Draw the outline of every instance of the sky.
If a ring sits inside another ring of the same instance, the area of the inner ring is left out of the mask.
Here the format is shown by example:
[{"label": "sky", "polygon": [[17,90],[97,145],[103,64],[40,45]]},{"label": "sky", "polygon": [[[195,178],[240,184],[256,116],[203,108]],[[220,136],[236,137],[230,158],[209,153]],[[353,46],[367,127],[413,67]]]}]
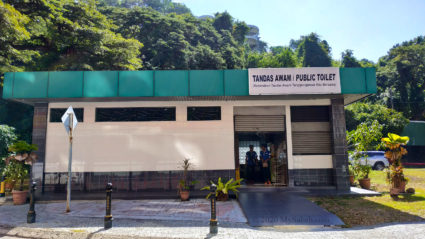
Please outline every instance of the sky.
[{"label": "sky", "polygon": [[267,42],[268,46],[287,45],[291,39],[297,39],[301,36],[314,32],[329,43],[332,48],[332,58],[341,59],[341,53],[346,49],[353,49],[354,56],[359,59],[365,58],[375,62],[382,56],[386,55],[389,49],[396,44],[409,40],[420,35],[425,35],[425,0],[355,0],[349,1],[339,0],[219,0],[173,0],[187,5],[195,16],[212,15],[217,12],[229,12],[236,20],[244,21],[248,24],[259,26],[261,40]]}]

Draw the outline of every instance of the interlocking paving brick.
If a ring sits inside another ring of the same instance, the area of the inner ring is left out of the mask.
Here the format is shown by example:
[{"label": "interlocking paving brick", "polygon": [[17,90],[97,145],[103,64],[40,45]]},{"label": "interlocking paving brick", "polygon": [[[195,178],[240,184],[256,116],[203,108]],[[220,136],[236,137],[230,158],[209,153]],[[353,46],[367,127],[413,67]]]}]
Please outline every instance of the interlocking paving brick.
[{"label": "interlocking paving brick", "polygon": [[[114,218],[137,219],[166,220],[201,220],[208,221],[210,218],[210,201],[203,199],[194,199],[184,202],[177,200],[116,200],[112,202],[112,214]],[[105,203],[102,201],[78,201],[72,203],[72,211],[67,215],[77,217],[104,217],[105,213]],[[247,222],[239,205],[236,200],[231,200],[224,202],[217,202],[217,216],[219,221],[234,222]],[[41,204],[46,212],[54,214],[63,211],[64,203],[51,203],[47,204]]]}]

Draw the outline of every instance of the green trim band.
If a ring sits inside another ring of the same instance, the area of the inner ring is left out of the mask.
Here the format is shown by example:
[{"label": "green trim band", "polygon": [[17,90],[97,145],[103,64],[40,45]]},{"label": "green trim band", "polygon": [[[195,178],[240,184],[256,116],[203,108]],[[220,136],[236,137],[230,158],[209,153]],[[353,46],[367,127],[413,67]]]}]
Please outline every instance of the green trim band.
[{"label": "green trim band", "polygon": [[[249,96],[248,77],[248,70],[174,70],[152,71],[84,71],[42,72],[11,72],[5,73],[3,92],[3,99],[37,99],[44,98],[48,99],[63,98],[89,98],[122,97],[175,97],[206,96]],[[374,68],[340,68],[341,94],[372,94],[377,92],[376,81],[376,73]]]}]

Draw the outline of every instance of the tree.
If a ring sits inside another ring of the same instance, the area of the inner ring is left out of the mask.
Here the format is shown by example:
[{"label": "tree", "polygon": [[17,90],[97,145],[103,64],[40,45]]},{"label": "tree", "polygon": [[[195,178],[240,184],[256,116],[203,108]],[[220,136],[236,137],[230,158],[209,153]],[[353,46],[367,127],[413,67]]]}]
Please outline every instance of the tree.
[{"label": "tree", "polygon": [[26,28],[26,27],[30,20],[30,18],[16,10],[13,6],[0,0],[0,71],[1,76],[4,72],[13,71],[23,71],[25,64],[29,63],[37,53],[36,51],[22,49],[25,40],[30,39],[31,33]]},{"label": "tree", "polygon": [[330,53],[331,49],[328,44],[325,40],[321,40],[316,33],[312,33],[306,36],[301,36],[301,40],[295,41],[291,40],[290,44],[292,47],[297,46],[296,50],[298,59],[303,67],[326,67],[331,66],[331,58]]},{"label": "tree", "polygon": [[109,6],[120,7],[130,8],[137,7],[149,7],[163,14],[173,13],[180,14],[184,14],[191,13],[190,9],[186,7],[186,5],[182,3],[177,3],[173,2],[170,0],[121,0],[123,1],[115,0],[100,0],[101,4]]},{"label": "tree", "polygon": [[354,130],[362,123],[367,125],[371,125],[375,121],[379,122],[379,124],[383,126],[382,133],[385,135],[389,133],[401,133],[406,125],[409,123],[409,120],[403,116],[403,114],[394,110],[378,104],[371,104],[358,102],[345,107],[346,121],[347,130],[350,131]]},{"label": "tree", "polygon": [[271,46],[269,49],[272,54],[275,55],[276,55],[282,52],[285,48],[284,46]]},{"label": "tree", "polygon": [[79,1],[67,0],[63,1],[57,0],[41,0],[39,1],[22,1],[14,3],[15,8],[20,12],[28,16],[32,20],[29,24],[28,29],[32,36],[25,45],[24,48],[32,50],[39,50],[41,57],[29,68],[35,70],[123,70],[127,69],[131,70],[140,69],[142,65],[139,57],[140,49],[143,45],[135,39],[126,39],[112,30],[116,27],[106,17],[97,10],[96,0]]},{"label": "tree", "polygon": [[[349,152],[351,157],[354,162],[353,169],[355,177],[359,179],[368,179],[368,176],[371,170],[371,166],[367,162],[368,155],[364,152],[371,150],[380,148],[380,140],[382,136],[382,130],[383,126],[379,124],[377,120],[373,120],[372,124],[363,123],[359,124],[356,129],[348,132],[347,135],[347,141],[351,148],[355,149]],[[360,162],[363,157],[366,162]]]},{"label": "tree", "polygon": [[280,67],[295,67],[296,65],[296,57],[294,53],[290,48],[285,47],[281,49],[279,53],[278,51],[277,54],[274,54],[278,61],[280,65]]},{"label": "tree", "polygon": [[216,13],[214,18],[213,23],[214,28],[218,31],[223,30],[227,30],[231,32],[232,32],[233,28],[233,17],[226,11],[222,13]]},{"label": "tree", "polygon": [[270,47],[271,52],[265,52],[261,53],[255,52],[250,52],[248,56],[248,67],[253,68],[257,67],[268,68],[291,67],[296,67],[296,56],[290,48],[281,46]]},{"label": "tree", "polygon": [[359,63],[360,63],[361,67],[365,67],[363,68],[370,67],[376,67],[375,63],[372,61],[364,58],[362,59],[361,59]]},{"label": "tree", "polygon": [[[241,37],[244,23],[237,23],[228,27],[216,29],[213,24],[216,22],[217,26],[222,26],[217,22],[226,22],[225,19],[232,19],[228,13],[218,14],[216,19],[211,19],[201,20],[189,14],[180,15],[173,13],[166,15],[161,14],[150,8],[146,8],[134,7],[130,9],[111,7],[103,7],[102,12],[110,18],[119,27],[115,30],[127,38],[132,38],[136,39],[144,44],[141,54],[145,65],[144,69],[202,69],[206,67],[205,69],[235,69],[244,68],[246,64],[245,55],[245,49],[243,43],[235,40],[235,37]],[[227,23],[233,24],[233,19]],[[199,59],[200,55],[206,59]],[[208,58],[212,62],[207,62]]]},{"label": "tree", "polygon": [[380,98],[389,106],[394,106],[394,108],[402,112],[407,117],[414,120],[425,120],[425,41],[424,37],[418,37],[410,41],[394,46],[387,55],[381,58],[378,63],[377,76],[377,80]]},{"label": "tree", "polygon": [[196,47],[195,47],[190,58],[190,60],[189,64],[191,69],[223,69],[225,65],[225,62],[220,53],[217,53],[212,50],[208,45],[200,45]]},{"label": "tree", "polygon": [[0,157],[2,157],[7,156],[9,147],[11,146],[13,142],[17,140],[17,136],[16,133],[15,128],[11,127],[7,125],[0,125]]},{"label": "tree", "polygon": [[235,23],[233,28],[233,32],[232,34],[234,38],[239,44],[243,44],[245,40],[245,37],[249,31],[249,28],[245,22],[239,22],[239,21]]},{"label": "tree", "polygon": [[[38,52],[35,50],[24,49],[24,45],[32,36],[27,28],[30,21],[29,17],[21,13],[11,5],[0,0],[0,124],[6,124],[16,127],[18,133],[25,139],[30,139],[32,130],[32,107],[19,103],[7,101],[2,99],[3,74],[6,72],[23,71],[30,62],[38,56]],[[12,134],[11,128],[6,128],[6,126],[2,126],[2,136]],[[8,152],[3,149],[0,154],[3,155]],[[1,139],[2,142],[9,142],[5,139]],[[13,130],[13,134],[16,134],[15,130]]]},{"label": "tree", "polygon": [[16,129],[16,134],[19,135],[20,139],[31,142],[32,133],[33,115],[33,107],[25,104],[12,101],[8,101],[1,99],[0,102],[0,124],[4,124]]},{"label": "tree", "polygon": [[348,67],[346,68],[353,67],[361,67],[361,65],[358,61],[353,55],[353,51],[348,49],[341,53],[342,62],[341,63],[342,67]]}]

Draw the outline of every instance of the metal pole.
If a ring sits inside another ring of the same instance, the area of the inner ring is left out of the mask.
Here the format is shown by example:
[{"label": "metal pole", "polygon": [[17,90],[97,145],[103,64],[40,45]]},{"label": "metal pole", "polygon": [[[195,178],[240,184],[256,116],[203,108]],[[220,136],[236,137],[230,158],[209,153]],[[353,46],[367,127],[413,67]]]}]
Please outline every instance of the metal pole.
[{"label": "metal pole", "polygon": [[210,229],[210,234],[217,234],[218,232],[218,223],[216,217],[216,190],[217,188],[215,184],[212,184],[210,187],[210,192],[212,193],[211,198],[211,210]]},{"label": "metal pole", "polygon": [[27,216],[27,223],[35,223],[36,219],[35,205],[35,200],[34,193],[36,189],[36,183],[37,182],[33,181],[31,186],[30,193],[30,207]]},{"label": "metal pole", "polygon": [[107,183],[106,188],[106,214],[104,218],[104,229],[107,229],[112,228],[112,220],[113,220],[111,212],[111,201],[112,187],[112,183]]},{"label": "metal pole", "polygon": [[68,114],[69,118],[69,145],[70,143],[69,152],[68,173],[67,188],[67,197],[66,208],[66,212],[70,212],[70,208],[71,192],[71,182],[72,174],[71,170],[72,166],[72,141],[73,119],[73,114],[71,113]]}]

